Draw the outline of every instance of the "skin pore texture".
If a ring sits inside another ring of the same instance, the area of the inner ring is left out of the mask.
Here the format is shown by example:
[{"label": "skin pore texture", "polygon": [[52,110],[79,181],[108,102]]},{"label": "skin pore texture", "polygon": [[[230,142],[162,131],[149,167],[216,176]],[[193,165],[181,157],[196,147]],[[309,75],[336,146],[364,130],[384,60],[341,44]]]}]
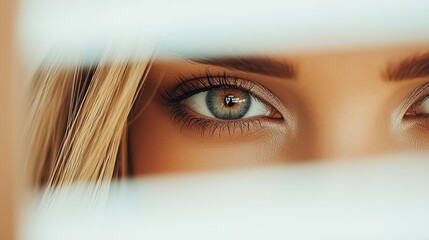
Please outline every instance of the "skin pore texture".
[{"label": "skin pore texture", "polygon": [[[429,88],[426,84],[429,80],[429,45],[415,45],[305,54],[287,54],[248,56],[232,56],[214,59],[188,59],[177,57],[155,60],[129,121],[128,133],[131,174],[135,175],[237,168],[246,168],[264,165],[339,159],[344,160],[379,154],[429,150],[429,119],[421,106],[429,92]],[[234,119],[218,119],[208,115],[206,97],[197,94],[212,89],[221,89],[214,99],[221,103],[229,91],[241,97],[244,90],[256,98],[250,103],[259,105],[259,115]]]}]

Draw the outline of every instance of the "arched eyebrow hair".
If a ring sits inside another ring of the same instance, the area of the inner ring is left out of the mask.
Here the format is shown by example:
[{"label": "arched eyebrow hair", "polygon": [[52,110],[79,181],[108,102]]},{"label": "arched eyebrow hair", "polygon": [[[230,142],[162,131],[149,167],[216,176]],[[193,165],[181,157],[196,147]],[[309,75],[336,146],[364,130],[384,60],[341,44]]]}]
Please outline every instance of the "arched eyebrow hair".
[{"label": "arched eyebrow hair", "polygon": [[[281,61],[267,57],[248,57],[237,56],[233,57],[200,58],[188,59],[193,62],[223,67],[234,70],[238,70],[247,72],[260,74],[269,76],[278,77],[289,79],[295,79],[297,74],[295,66],[289,60],[281,60]],[[388,65],[384,74],[385,75],[384,79],[388,81],[394,81],[394,82],[414,79],[424,77],[429,77],[429,52],[416,55],[404,59],[396,63],[392,63]]]},{"label": "arched eyebrow hair", "polygon": [[429,52],[426,53],[415,55],[402,60],[395,64],[389,64],[386,71],[386,81],[398,81],[409,80],[424,77],[429,77]]},{"label": "arched eyebrow hair", "polygon": [[237,70],[243,71],[251,73],[255,73],[269,76],[285,78],[290,79],[294,79],[296,76],[296,71],[294,65],[290,62],[286,60],[279,61],[268,57],[243,57],[226,57],[206,58],[188,59],[193,62],[211,65],[223,67],[228,69]]}]

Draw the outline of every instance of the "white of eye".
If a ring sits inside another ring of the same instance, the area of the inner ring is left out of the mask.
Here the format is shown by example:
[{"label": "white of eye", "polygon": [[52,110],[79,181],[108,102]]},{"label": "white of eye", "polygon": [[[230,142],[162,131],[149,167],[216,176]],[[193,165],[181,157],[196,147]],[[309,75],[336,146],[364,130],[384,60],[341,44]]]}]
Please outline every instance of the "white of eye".
[{"label": "white of eye", "polygon": [[420,105],[415,108],[416,113],[419,114],[429,114],[429,98],[426,98]]},{"label": "white of eye", "polygon": [[[208,107],[206,103],[206,98],[209,91],[205,91],[194,95],[182,101],[182,103],[190,109],[204,116],[212,118],[216,118],[211,112]],[[258,116],[268,116],[270,113],[270,109],[263,103],[259,100],[252,96],[250,97],[251,101],[250,106],[247,112],[242,118],[248,118]]]}]

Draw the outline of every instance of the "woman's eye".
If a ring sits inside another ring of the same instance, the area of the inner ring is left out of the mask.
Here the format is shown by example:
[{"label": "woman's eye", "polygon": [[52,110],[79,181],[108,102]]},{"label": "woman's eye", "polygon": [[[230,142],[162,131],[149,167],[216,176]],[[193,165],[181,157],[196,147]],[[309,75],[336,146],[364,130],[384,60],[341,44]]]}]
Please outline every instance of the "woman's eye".
[{"label": "woman's eye", "polygon": [[420,117],[428,117],[429,115],[429,96],[427,96],[422,100],[424,101],[419,101],[418,104],[415,105],[409,108],[405,114],[406,119],[407,118]]},{"label": "woman's eye", "polygon": [[273,118],[281,118],[280,113],[273,108],[266,104],[265,104],[248,92],[244,90],[228,88],[217,88],[211,90],[198,93],[182,101],[182,104],[191,110],[206,117],[215,118],[225,120],[232,120],[262,116]]}]

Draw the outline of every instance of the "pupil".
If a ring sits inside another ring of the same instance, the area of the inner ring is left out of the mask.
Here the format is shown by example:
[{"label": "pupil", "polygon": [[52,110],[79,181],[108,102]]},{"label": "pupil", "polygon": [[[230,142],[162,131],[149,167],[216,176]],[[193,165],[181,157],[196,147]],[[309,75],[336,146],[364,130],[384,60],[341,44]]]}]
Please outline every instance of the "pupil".
[{"label": "pupil", "polygon": [[232,94],[228,95],[225,97],[225,105],[229,107],[231,107],[235,105],[235,102],[233,101],[234,97],[234,95],[230,95]]}]

